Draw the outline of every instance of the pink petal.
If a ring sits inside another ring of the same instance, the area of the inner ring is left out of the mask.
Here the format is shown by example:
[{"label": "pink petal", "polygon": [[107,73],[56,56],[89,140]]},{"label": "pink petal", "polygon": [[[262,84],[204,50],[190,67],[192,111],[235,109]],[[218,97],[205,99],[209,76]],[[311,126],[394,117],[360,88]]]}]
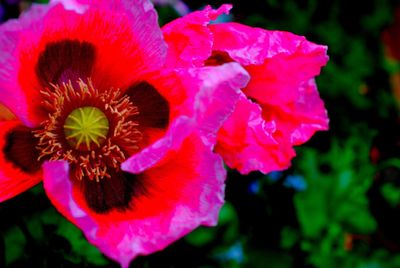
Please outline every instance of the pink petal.
[{"label": "pink petal", "polygon": [[25,124],[31,126],[37,121],[37,116],[33,113],[30,112],[32,99],[27,98],[26,93],[19,84],[18,77],[18,71],[20,67],[18,48],[22,33],[25,31],[32,31],[30,30],[41,31],[43,28],[42,20],[51,8],[51,6],[37,5],[33,4],[29,11],[23,13],[18,20],[10,20],[0,25],[0,100],[6,106]]},{"label": "pink petal", "polygon": [[[11,131],[22,124],[17,120],[12,120],[10,121],[4,121],[0,122],[0,148],[3,148],[0,152],[0,167],[1,165],[0,174],[0,202],[4,201],[13,197],[29,189],[40,182],[42,178],[42,174],[40,170],[33,172],[25,172],[24,170],[17,166],[9,159],[7,155],[6,148],[8,144],[8,136]],[[23,152],[26,152],[25,147]]]},{"label": "pink petal", "polygon": [[244,69],[234,62],[223,66],[186,69],[167,69],[158,75],[152,75],[147,81],[155,86],[159,91],[170,103],[171,123],[164,137],[140,152],[134,155],[122,164],[122,169],[134,173],[139,173],[152,166],[166,155],[169,151],[177,149],[188,134],[197,128],[201,133],[203,138],[203,142],[212,147],[215,142],[215,135],[224,122],[233,111],[236,102],[239,96],[240,88],[244,87],[248,80],[248,76]]},{"label": "pink petal", "polygon": [[84,14],[89,7],[89,4],[79,0],[50,0],[50,4],[53,5],[60,3],[63,5],[66,10],[70,10],[74,11],[79,14]]},{"label": "pink petal", "polygon": [[245,87],[249,79],[247,72],[236,63],[232,63],[217,67],[209,67],[203,68],[203,72],[196,71],[196,74],[203,83],[201,90],[197,92],[194,100],[196,116],[196,124],[202,135],[204,142],[212,146],[215,144],[216,133],[231,114],[241,93],[240,89]]},{"label": "pink petal", "polygon": [[152,168],[145,172],[146,179],[151,187],[148,194],[135,199],[135,206],[132,210],[117,217],[105,215],[91,218],[92,212],[77,203],[68,174],[68,164],[64,162],[49,162],[44,164],[44,186],[49,197],[60,212],[83,230],[88,240],[95,245],[105,254],[120,263],[122,267],[127,267],[132,259],[139,255],[146,255],[162,249],[200,225],[216,225],[219,211],[224,201],[224,181],[226,174],[221,159],[209,150],[196,135],[191,135],[184,141],[180,150],[172,154],[162,164]]},{"label": "pink petal", "polygon": [[139,44],[143,54],[143,60],[146,64],[155,68],[160,67],[164,64],[164,58],[166,55],[166,45],[163,39],[162,33],[158,24],[158,16],[150,0],[81,0],[58,0],[55,2],[61,2],[68,9],[74,10],[78,12],[83,10],[83,7],[99,9],[104,11],[108,10],[114,12],[126,15],[130,22],[129,26],[136,35],[137,40],[132,40]]},{"label": "pink petal", "polygon": [[276,31],[269,31],[257,28],[253,28],[235,23],[209,25],[214,34],[214,50],[220,50],[228,52],[233,59],[245,66],[251,75],[251,79],[249,84],[244,91],[246,95],[251,97],[262,103],[281,105],[295,100],[300,97],[298,90],[301,85],[319,74],[321,67],[325,65],[328,59],[326,52],[326,46],[317,45],[308,41],[303,37],[286,32]]},{"label": "pink petal", "polygon": [[194,120],[185,116],[182,116],[177,118],[171,123],[167,132],[163,137],[146,148],[138,153],[132,156],[127,160],[121,164],[121,168],[126,171],[133,173],[138,173],[142,172],[155,164],[165,157],[168,152],[172,150],[175,150],[180,147],[183,141],[190,133],[195,127]]},{"label": "pink petal", "polygon": [[265,117],[272,121],[275,121],[278,129],[282,132],[282,135],[287,137],[287,142],[294,145],[299,145],[309,140],[313,136],[316,131],[328,129],[329,120],[322,100],[320,99],[314,79],[307,81],[299,87],[299,98],[293,102],[278,107],[266,106],[263,110]]},{"label": "pink petal", "polygon": [[276,170],[281,170],[287,168],[290,164],[290,159],[294,157],[295,153],[289,144],[283,143],[276,137],[277,129],[274,121],[266,122],[262,116],[262,111],[259,105],[248,100],[243,93],[240,99],[233,114],[226,122],[218,133],[216,150],[223,158],[225,162],[229,167],[237,169],[244,174],[257,170],[267,173]]},{"label": "pink petal", "polygon": [[[328,117],[322,101],[319,96],[314,79],[320,72],[321,67],[325,65],[328,59],[325,46],[317,45],[308,41],[303,37],[286,32],[264,30],[234,23],[209,25],[214,35],[214,45],[213,50],[228,52],[230,57],[244,66],[251,76],[250,82],[243,90],[245,95],[258,103],[257,110],[254,105],[245,104],[243,99],[237,109],[244,109],[247,113],[235,111],[231,118],[218,136],[218,150],[224,157],[229,166],[237,168],[244,174],[254,170],[259,170],[265,173],[275,170],[280,170],[288,167],[295,154],[292,146],[304,143],[318,130],[326,130],[328,126]],[[256,138],[263,132],[277,142],[275,146],[265,145],[263,139]],[[254,121],[245,122],[250,111],[257,112],[258,120],[254,127]],[[234,131],[239,131],[245,139],[245,143],[236,135],[228,134]],[[275,127],[275,131],[262,130],[264,124]],[[245,132],[251,130],[252,136]],[[231,122],[236,122],[237,127]]]},{"label": "pink petal", "polygon": [[292,55],[297,53],[302,54],[310,54],[315,53],[323,66],[329,58],[326,55],[326,46],[317,45],[306,40],[303,36],[299,36],[286,31],[273,31],[252,27],[237,23],[222,23],[209,25],[210,30],[214,33],[214,43],[213,50],[227,51],[233,59],[244,65],[258,65],[264,63],[265,59],[281,55]]},{"label": "pink petal", "polygon": [[211,54],[213,44],[212,41],[212,33],[207,27],[211,21],[216,19],[219,15],[228,13],[232,6],[230,5],[222,5],[219,9],[214,10],[208,5],[204,10],[193,12],[181,18],[175,20],[169,23],[162,28],[165,40],[168,44],[168,49],[167,64],[170,66],[180,66],[184,67],[203,66],[204,62]]}]

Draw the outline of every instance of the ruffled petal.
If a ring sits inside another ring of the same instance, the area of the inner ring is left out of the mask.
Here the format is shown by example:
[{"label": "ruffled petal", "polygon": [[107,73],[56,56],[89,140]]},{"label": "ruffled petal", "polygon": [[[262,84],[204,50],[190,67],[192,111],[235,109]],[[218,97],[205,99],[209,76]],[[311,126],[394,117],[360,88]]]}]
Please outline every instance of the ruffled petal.
[{"label": "ruffled petal", "polygon": [[204,81],[203,90],[199,91],[196,96],[194,101],[195,105],[196,125],[202,135],[204,144],[208,144],[212,147],[216,141],[216,133],[232,113],[233,112],[237,101],[241,93],[240,89],[244,88],[247,84],[250,78],[247,72],[239,65],[235,63],[231,63],[215,68],[216,67],[205,68],[205,72],[198,74],[200,79]]},{"label": "ruffled petal", "polygon": [[265,59],[281,55],[292,55],[298,53],[299,55],[310,54],[315,56],[318,55],[318,60],[322,62],[321,65],[325,65],[328,59],[326,55],[327,47],[315,44],[306,40],[305,37],[296,35],[289,32],[281,31],[274,31],[256,28],[236,23],[222,23],[220,24],[213,24],[209,26],[214,35],[214,50],[226,51],[230,54],[232,58],[244,65],[249,65],[253,64],[258,65],[264,63]]},{"label": "ruffled petal", "polygon": [[265,173],[276,170],[281,170],[287,168],[290,164],[290,160],[296,155],[290,144],[284,142],[282,143],[277,134],[277,127],[274,121],[266,122],[262,116],[262,110],[259,105],[248,100],[244,94],[242,94],[237,104],[234,112],[229,118],[218,133],[215,151],[221,155],[227,165],[240,171],[241,173],[246,174],[252,171],[259,170]]},{"label": "ruffled petal", "polygon": [[141,50],[142,63],[157,68],[161,67],[164,63],[167,47],[163,39],[163,36],[158,23],[158,16],[151,1],[147,0],[115,0],[111,1],[107,0],[58,0],[57,2],[61,2],[67,10],[74,10],[78,13],[82,13],[85,9],[94,8],[102,10],[108,10],[120,14],[124,14],[129,21],[128,25],[133,33],[135,33],[135,40],[130,40],[140,45],[138,48]]},{"label": "ruffled petal", "polygon": [[[251,77],[249,84],[243,90],[247,97],[257,102],[247,101],[242,98],[237,109],[218,135],[218,142],[217,151],[222,155],[229,166],[239,169],[243,174],[255,170],[260,170],[265,173],[275,170],[281,170],[287,168],[290,164],[290,160],[296,155],[292,145],[298,145],[306,141],[318,130],[324,130],[328,128],[328,118],[323,103],[320,98],[313,79],[327,62],[326,47],[309,42],[304,37],[281,31],[268,31],[235,23],[209,24],[207,17],[210,13],[211,8],[207,8],[203,11],[196,12],[171,23],[163,28],[163,32],[170,47],[169,52],[169,60],[174,64],[186,64],[187,66],[218,65],[233,61],[242,64],[249,73]],[[178,57],[184,49],[202,51],[197,61],[188,61]],[[221,9],[212,11],[215,17],[222,13]],[[212,42],[212,53],[209,52],[209,42]]]},{"label": "ruffled petal", "polygon": [[205,146],[197,135],[190,135],[183,143],[179,151],[173,152],[160,164],[146,171],[143,175],[148,186],[146,194],[134,197],[132,209],[123,213],[115,212],[108,215],[94,215],[85,205],[79,189],[75,189],[68,176],[68,164],[64,162],[49,162],[44,164],[44,185],[47,193],[53,203],[61,213],[83,230],[88,240],[99,248],[104,254],[117,261],[124,267],[128,267],[131,260],[137,256],[149,254],[164,248],[200,225],[216,225],[219,211],[224,201],[224,181],[226,174],[222,161]]},{"label": "ruffled petal", "polygon": [[293,146],[302,144],[311,138],[316,131],[328,129],[328,124],[329,120],[323,103],[319,96],[314,80],[313,79],[308,81],[299,88],[302,97],[297,100],[293,103],[279,107],[275,106],[260,105],[251,101],[243,94],[236,107],[235,111],[222,127],[218,134],[216,152],[223,156],[224,160],[229,167],[237,169],[243,174],[258,170],[264,173],[268,173],[272,171],[283,170],[289,167],[292,159],[296,155]]},{"label": "ruffled petal", "polygon": [[313,136],[316,131],[327,130],[329,125],[329,119],[323,101],[320,99],[314,79],[311,79],[300,86],[298,90],[300,97],[296,100],[280,107],[267,105],[263,107],[263,111],[264,117],[270,121],[275,122],[280,133],[279,134],[285,142],[294,145],[299,145],[309,140]]},{"label": "ruffled petal", "polygon": [[43,28],[42,21],[46,14],[51,8],[50,6],[38,5],[32,5],[29,11],[22,14],[18,20],[10,20],[0,25],[0,102],[9,108],[24,124],[32,126],[38,119],[33,102],[38,102],[33,99],[28,97],[32,95],[30,88],[23,89],[19,83],[19,72],[21,64],[19,60],[19,44],[23,34],[26,31],[39,31]]},{"label": "ruffled petal", "polygon": [[319,74],[322,66],[326,64],[328,60],[328,56],[326,55],[327,47],[307,41],[304,37],[295,35],[291,33],[279,31],[269,31],[257,28],[254,28],[235,23],[220,24],[210,25],[209,27],[214,34],[214,50],[228,52],[231,58],[245,66],[251,75],[251,79],[248,85],[244,90],[247,96],[251,97],[262,103],[269,104],[281,105],[292,102],[301,97],[299,89],[303,84]]},{"label": "ruffled petal", "polygon": [[[233,111],[236,102],[239,96],[240,88],[244,87],[249,79],[247,72],[236,63],[232,63],[217,67],[210,67],[187,69],[167,69],[158,74],[152,74],[146,81],[155,87],[162,96],[166,98],[170,106],[170,124],[164,136],[140,152],[134,155],[122,164],[122,168],[133,173],[139,173],[153,165],[161,159],[171,150],[176,150],[187,135],[197,129],[201,132],[204,142],[212,147],[215,142],[215,137],[218,130],[227,118]],[[147,136],[145,131],[142,136]]]},{"label": "ruffled petal", "polygon": [[[328,117],[323,103],[319,96],[314,80],[327,61],[326,47],[309,42],[304,37],[281,31],[269,31],[257,28],[253,28],[235,23],[208,25],[214,36],[214,51],[228,53],[229,58],[243,65],[251,77],[249,84],[243,90],[244,94],[255,103],[249,104],[242,100],[238,108],[248,112],[242,113],[235,111],[230,120],[230,125],[224,126],[222,131],[219,135],[217,149],[224,157],[229,166],[239,169],[243,174],[255,170],[259,170],[265,173],[275,170],[280,170],[288,167],[295,154],[292,146],[301,144],[308,140],[317,130],[326,130],[328,126]],[[258,138],[263,131],[276,142],[276,146],[265,145],[263,140]],[[250,120],[246,123],[245,115],[251,114],[257,114],[258,122]],[[234,130],[244,134],[246,144],[236,135],[228,132]],[[274,127],[274,131],[263,130],[265,124]],[[241,132],[239,125],[243,128]]]},{"label": "ruffled petal", "polygon": [[[44,111],[40,108],[41,102],[40,90],[46,85],[42,81],[50,78],[59,83],[79,78],[86,79],[90,76],[96,88],[101,89],[119,88],[124,89],[144,73],[157,69],[164,64],[166,53],[166,46],[162,38],[162,34],[157,24],[157,16],[150,2],[145,0],[129,1],[54,1],[48,6],[34,6],[19,19],[0,26],[0,51],[2,68],[0,72],[1,91],[0,100],[26,124],[30,126],[36,126],[45,116]],[[91,47],[90,54],[81,46]],[[91,68],[81,68],[88,63]],[[84,64],[79,65],[80,59]]]},{"label": "ruffled petal", "polygon": [[162,29],[165,40],[168,45],[168,49],[167,64],[170,66],[189,67],[198,66],[203,66],[205,61],[211,54],[213,43],[212,34],[208,27],[207,27],[211,21],[216,19],[219,15],[228,13],[232,6],[230,5],[222,5],[219,9],[214,10],[208,5],[204,10],[193,12],[181,18],[175,20],[165,25]]},{"label": "ruffled petal", "polygon": [[0,194],[0,202],[1,202],[21,193],[32,187],[41,181],[42,176],[40,168],[40,163],[36,161],[37,157],[33,142],[29,141],[32,139],[31,132],[21,125],[21,122],[16,120],[0,122]]}]

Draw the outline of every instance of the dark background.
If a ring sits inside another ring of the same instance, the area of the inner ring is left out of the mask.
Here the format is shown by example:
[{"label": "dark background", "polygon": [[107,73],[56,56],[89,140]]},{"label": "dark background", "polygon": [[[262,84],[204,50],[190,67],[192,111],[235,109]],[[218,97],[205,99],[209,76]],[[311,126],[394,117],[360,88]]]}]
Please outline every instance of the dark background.
[{"label": "dark background", "polygon": [[[325,102],[330,118],[330,131],[318,133],[306,144],[297,149],[298,154],[289,170],[265,175],[255,172],[245,177],[230,170],[226,190],[226,203],[221,212],[219,225],[214,228],[200,228],[161,252],[136,259],[131,266],[147,268],[162,267],[202,268],[221,267],[281,268],[288,267],[361,268],[400,267],[400,130],[399,110],[400,96],[400,12],[400,5],[399,1],[379,0],[354,1],[334,0],[325,1],[309,0],[249,0],[245,1],[231,1],[234,5],[231,16],[227,19],[271,30],[284,30],[306,36],[308,40],[329,46],[330,61],[317,79],[321,97]],[[119,267],[87,242],[80,231],[56,212],[43,192],[41,184],[33,189],[0,205],[0,267]],[[0,5],[0,20],[4,21],[17,16],[30,3],[13,0],[1,0]],[[171,6],[157,6],[161,25],[179,16]],[[185,1],[192,11],[209,4],[217,7],[224,2]]]}]

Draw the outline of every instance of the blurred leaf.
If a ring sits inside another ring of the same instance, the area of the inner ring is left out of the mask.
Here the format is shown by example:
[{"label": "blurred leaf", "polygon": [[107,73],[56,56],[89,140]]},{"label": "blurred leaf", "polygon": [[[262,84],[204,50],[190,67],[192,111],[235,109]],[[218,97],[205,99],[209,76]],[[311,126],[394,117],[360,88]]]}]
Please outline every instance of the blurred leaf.
[{"label": "blurred leaf", "polygon": [[210,243],[216,238],[216,234],[217,232],[215,228],[200,227],[195,230],[185,237],[185,240],[192,245],[199,247],[205,246],[206,244]]},{"label": "blurred leaf", "polygon": [[24,235],[20,229],[16,227],[12,227],[7,232],[6,230],[4,238],[5,248],[5,253],[6,263],[7,265],[12,263],[19,259],[23,258],[25,250],[26,242],[25,236]]},{"label": "blurred leaf", "polygon": [[281,247],[285,249],[289,249],[293,247],[298,241],[299,240],[299,236],[298,231],[293,228],[289,227],[284,227],[281,234]]},{"label": "blurred leaf", "polygon": [[64,257],[75,263],[82,263],[83,259],[86,262],[100,266],[108,264],[109,262],[100,252],[97,248],[89,243],[78,228],[63,217],[59,214],[52,208],[42,213],[40,217],[43,224],[50,225],[54,225],[56,228],[56,234],[57,234],[67,240],[70,244],[72,249],[71,252],[64,252]]},{"label": "blurred leaf", "polygon": [[249,253],[248,257],[248,261],[245,266],[245,267],[252,268],[263,268],[267,267],[280,268],[289,268],[293,267],[293,263],[292,259],[290,255],[278,252],[273,252],[265,250],[263,251],[258,250],[254,250],[250,252]]},{"label": "blurred leaf", "polygon": [[395,207],[399,205],[400,203],[400,189],[396,187],[392,184],[391,183],[387,183],[383,185],[380,190],[381,190],[382,194],[385,198],[388,203],[393,207]]},{"label": "blurred leaf", "polygon": [[[355,134],[345,141],[340,141],[333,139],[330,150],[323,155],[319,155],[317,150],[309,148],[303,148],[299,156],[296,160],[297,172],[303,175],[308,185],[304,192],[296,192],[294,200],[301,229],[302,248],[310,253],[309,261],[318,267],[334,267],[333,262],[343,261],[346,254],[344,247],[344,236],[346,232],[361,234],[367,234],[373,232],[376,228],[376,223],[369,210],[366,192],[372,184],[375,170],[368,158],[369,146],[374,132],[365,132],[363,127],[359,126]],[[358,133],[364,133],[363,140],[360,140]]]}]

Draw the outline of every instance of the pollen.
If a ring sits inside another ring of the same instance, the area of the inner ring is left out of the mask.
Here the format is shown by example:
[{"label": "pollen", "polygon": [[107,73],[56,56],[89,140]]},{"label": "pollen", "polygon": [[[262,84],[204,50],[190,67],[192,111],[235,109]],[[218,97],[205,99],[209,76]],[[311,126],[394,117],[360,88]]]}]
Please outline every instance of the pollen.
[{"label": "pollen", "polygon": [[106,116],[100,109],[96,107],[87,106],[75,109],[69,114],[65,121],[64,126],[64,131],[65,137],[69,145],[78,150],[88,151],[95,148],[99,148],[102,143],[106,140],[109,129],[109,124],[108,120]]}]

